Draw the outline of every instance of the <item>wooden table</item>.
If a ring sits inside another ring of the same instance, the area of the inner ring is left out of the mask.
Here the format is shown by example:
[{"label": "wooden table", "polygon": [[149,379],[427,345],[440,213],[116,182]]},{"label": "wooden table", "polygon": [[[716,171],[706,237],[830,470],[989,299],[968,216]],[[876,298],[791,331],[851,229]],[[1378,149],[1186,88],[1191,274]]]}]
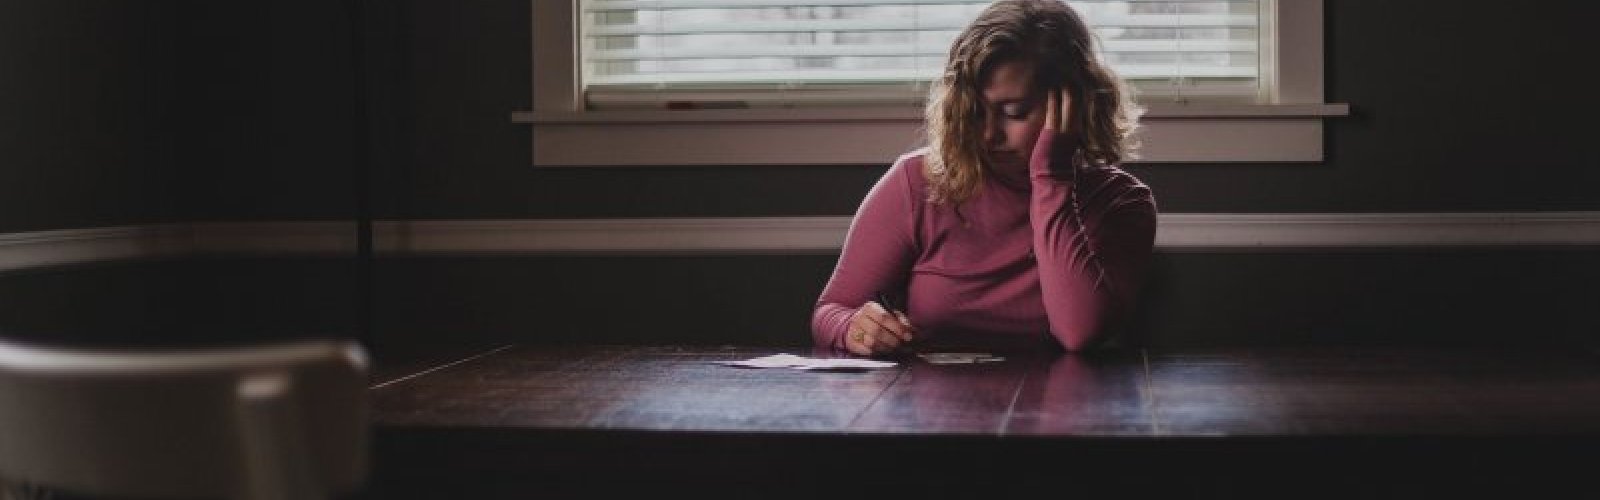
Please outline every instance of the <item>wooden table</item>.
[{"label": "wooden table", "polygon": [[1587,481],[1600,461],[1600,362],[1593,354],[1549,349],[1439,351],[1410,348],[1369,348],[1161,353],[1130,351],[1093,355],[1006,353],[1003,363],[936,365],[906,359],[896,368],[856,372],[816,372],[728,367],[712,363],[784,352],[813,355],[809,350],[723,347],[551,347],[503,346],[425,363],[397,360],[389,371],[381,354],[372,389],[375,429],[373,498],[524,498],[530,495],[582,496],[633,491],[743,492],[805,496],[853,491],[996,497],[1017,493],[1091,493],[1184,496],[1355,497],[1550,492]]}]

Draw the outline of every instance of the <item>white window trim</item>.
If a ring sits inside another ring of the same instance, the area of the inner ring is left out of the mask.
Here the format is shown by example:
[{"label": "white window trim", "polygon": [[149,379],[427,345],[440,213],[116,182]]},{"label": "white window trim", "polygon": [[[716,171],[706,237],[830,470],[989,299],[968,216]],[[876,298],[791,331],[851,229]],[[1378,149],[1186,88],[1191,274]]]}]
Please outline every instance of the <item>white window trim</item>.
[{"label": "white window trim", "polygon": [[[828,109],[584,110],[580,83],[575,29],[578,24],[576,1],[531,0],[532,14],[533,74],[533,109],[513,112],[512,122],[532,125],[534,166],[615,166],[885,164],[920,143],[921,109],[904,106]],[[1139,163],[1206,162],[1320,162],[1323,158],[1323,119],[1349,115],[1348,104],[1324,102],[1323,0],[1281,0],[1271,3],[1279,39],[1268,77],[1279,82],[1269,104],[1197,104],[1151,103],[1142,122]]]}]

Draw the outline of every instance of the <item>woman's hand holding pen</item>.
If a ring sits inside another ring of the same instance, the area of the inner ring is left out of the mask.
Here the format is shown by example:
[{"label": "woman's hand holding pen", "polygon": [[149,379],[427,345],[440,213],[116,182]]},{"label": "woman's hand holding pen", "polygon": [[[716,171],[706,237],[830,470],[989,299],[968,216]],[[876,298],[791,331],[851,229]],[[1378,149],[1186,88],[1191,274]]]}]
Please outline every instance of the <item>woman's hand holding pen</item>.
[{"label": "woman's hand holding pen", "polygon": [[892,353],[916,338],[916,330],[904,313],[887,309],[885,305],[875,301],[865,303],[852,316],[846,332],[845,347],[852,353],[865,356]]}]

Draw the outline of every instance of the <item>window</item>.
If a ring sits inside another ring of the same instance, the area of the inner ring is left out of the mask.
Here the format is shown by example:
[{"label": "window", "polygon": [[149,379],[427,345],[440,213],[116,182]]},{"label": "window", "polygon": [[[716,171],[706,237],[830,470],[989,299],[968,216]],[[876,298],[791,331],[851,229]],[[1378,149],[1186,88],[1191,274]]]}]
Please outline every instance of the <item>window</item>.
[{"label": "window", "polygon": [[[587,109],[619,107],[728,107],[919,103],[942,68],[950,42],[989,2],[964,0],[905,2],[841,2],[767,1],[747,2],[582,0],[579,4],[583,93]],[[1273,42],[1262,38],[1272,30],[1261,10],[1271,3],[1254,0],[1150,0],[1142,1],[1078,0],[1069,2],[1096,31],[1101,55],[1148,100],[1262,102],[1267,98],[1261,47]]]},{"label": "window", "polygon": [[[535,165],[883,164],[918,144],[921,108],[928,82],[941,68],[951,39],[989,2],[948,0],[831,0],[826,2],[681,0],[533,0],[535,110],[513,114],[515,120],[533,124]],[[1320,161],[1322,154],[1321,118],[1347,113],[1345,105],[1322,103],[1322,8],[1320,0],[1086,0],[1070,2],[1096,30],[1102,56],[1139,90],[1140,101],[1147,106],[1140,161]]]}]

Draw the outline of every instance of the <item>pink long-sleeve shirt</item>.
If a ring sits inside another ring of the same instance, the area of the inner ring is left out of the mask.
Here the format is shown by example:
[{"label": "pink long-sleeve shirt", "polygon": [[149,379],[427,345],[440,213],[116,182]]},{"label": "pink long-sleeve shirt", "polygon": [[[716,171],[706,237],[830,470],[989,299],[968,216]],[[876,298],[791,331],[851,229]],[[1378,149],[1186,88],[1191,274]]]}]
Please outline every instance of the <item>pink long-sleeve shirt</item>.
[{"label": "pink long-sleeve shirt", "polygon": [[[1061,159],[1034,158],[1025,175],[988,172],[978,193],[955,209],[949,204],[930,204],[923,169],[923,150],[901,156],[865,197],[853,220],[838,263],[815,308],[812,320],[813,339],[818,347],[842,349],[851,316],[880,290],[901,298],[912,325],[930,342],[946,339],[1007,345],[1053,339],[1067,350],[1079,350],[1102,336],[1108,326],[1129,313],[1150,260],[1156,225],[1156,208],[1150,189],[1122,169],[1079,164],[1074,175]],[[1035,148],[1052,152],[1048,142]]]}]

